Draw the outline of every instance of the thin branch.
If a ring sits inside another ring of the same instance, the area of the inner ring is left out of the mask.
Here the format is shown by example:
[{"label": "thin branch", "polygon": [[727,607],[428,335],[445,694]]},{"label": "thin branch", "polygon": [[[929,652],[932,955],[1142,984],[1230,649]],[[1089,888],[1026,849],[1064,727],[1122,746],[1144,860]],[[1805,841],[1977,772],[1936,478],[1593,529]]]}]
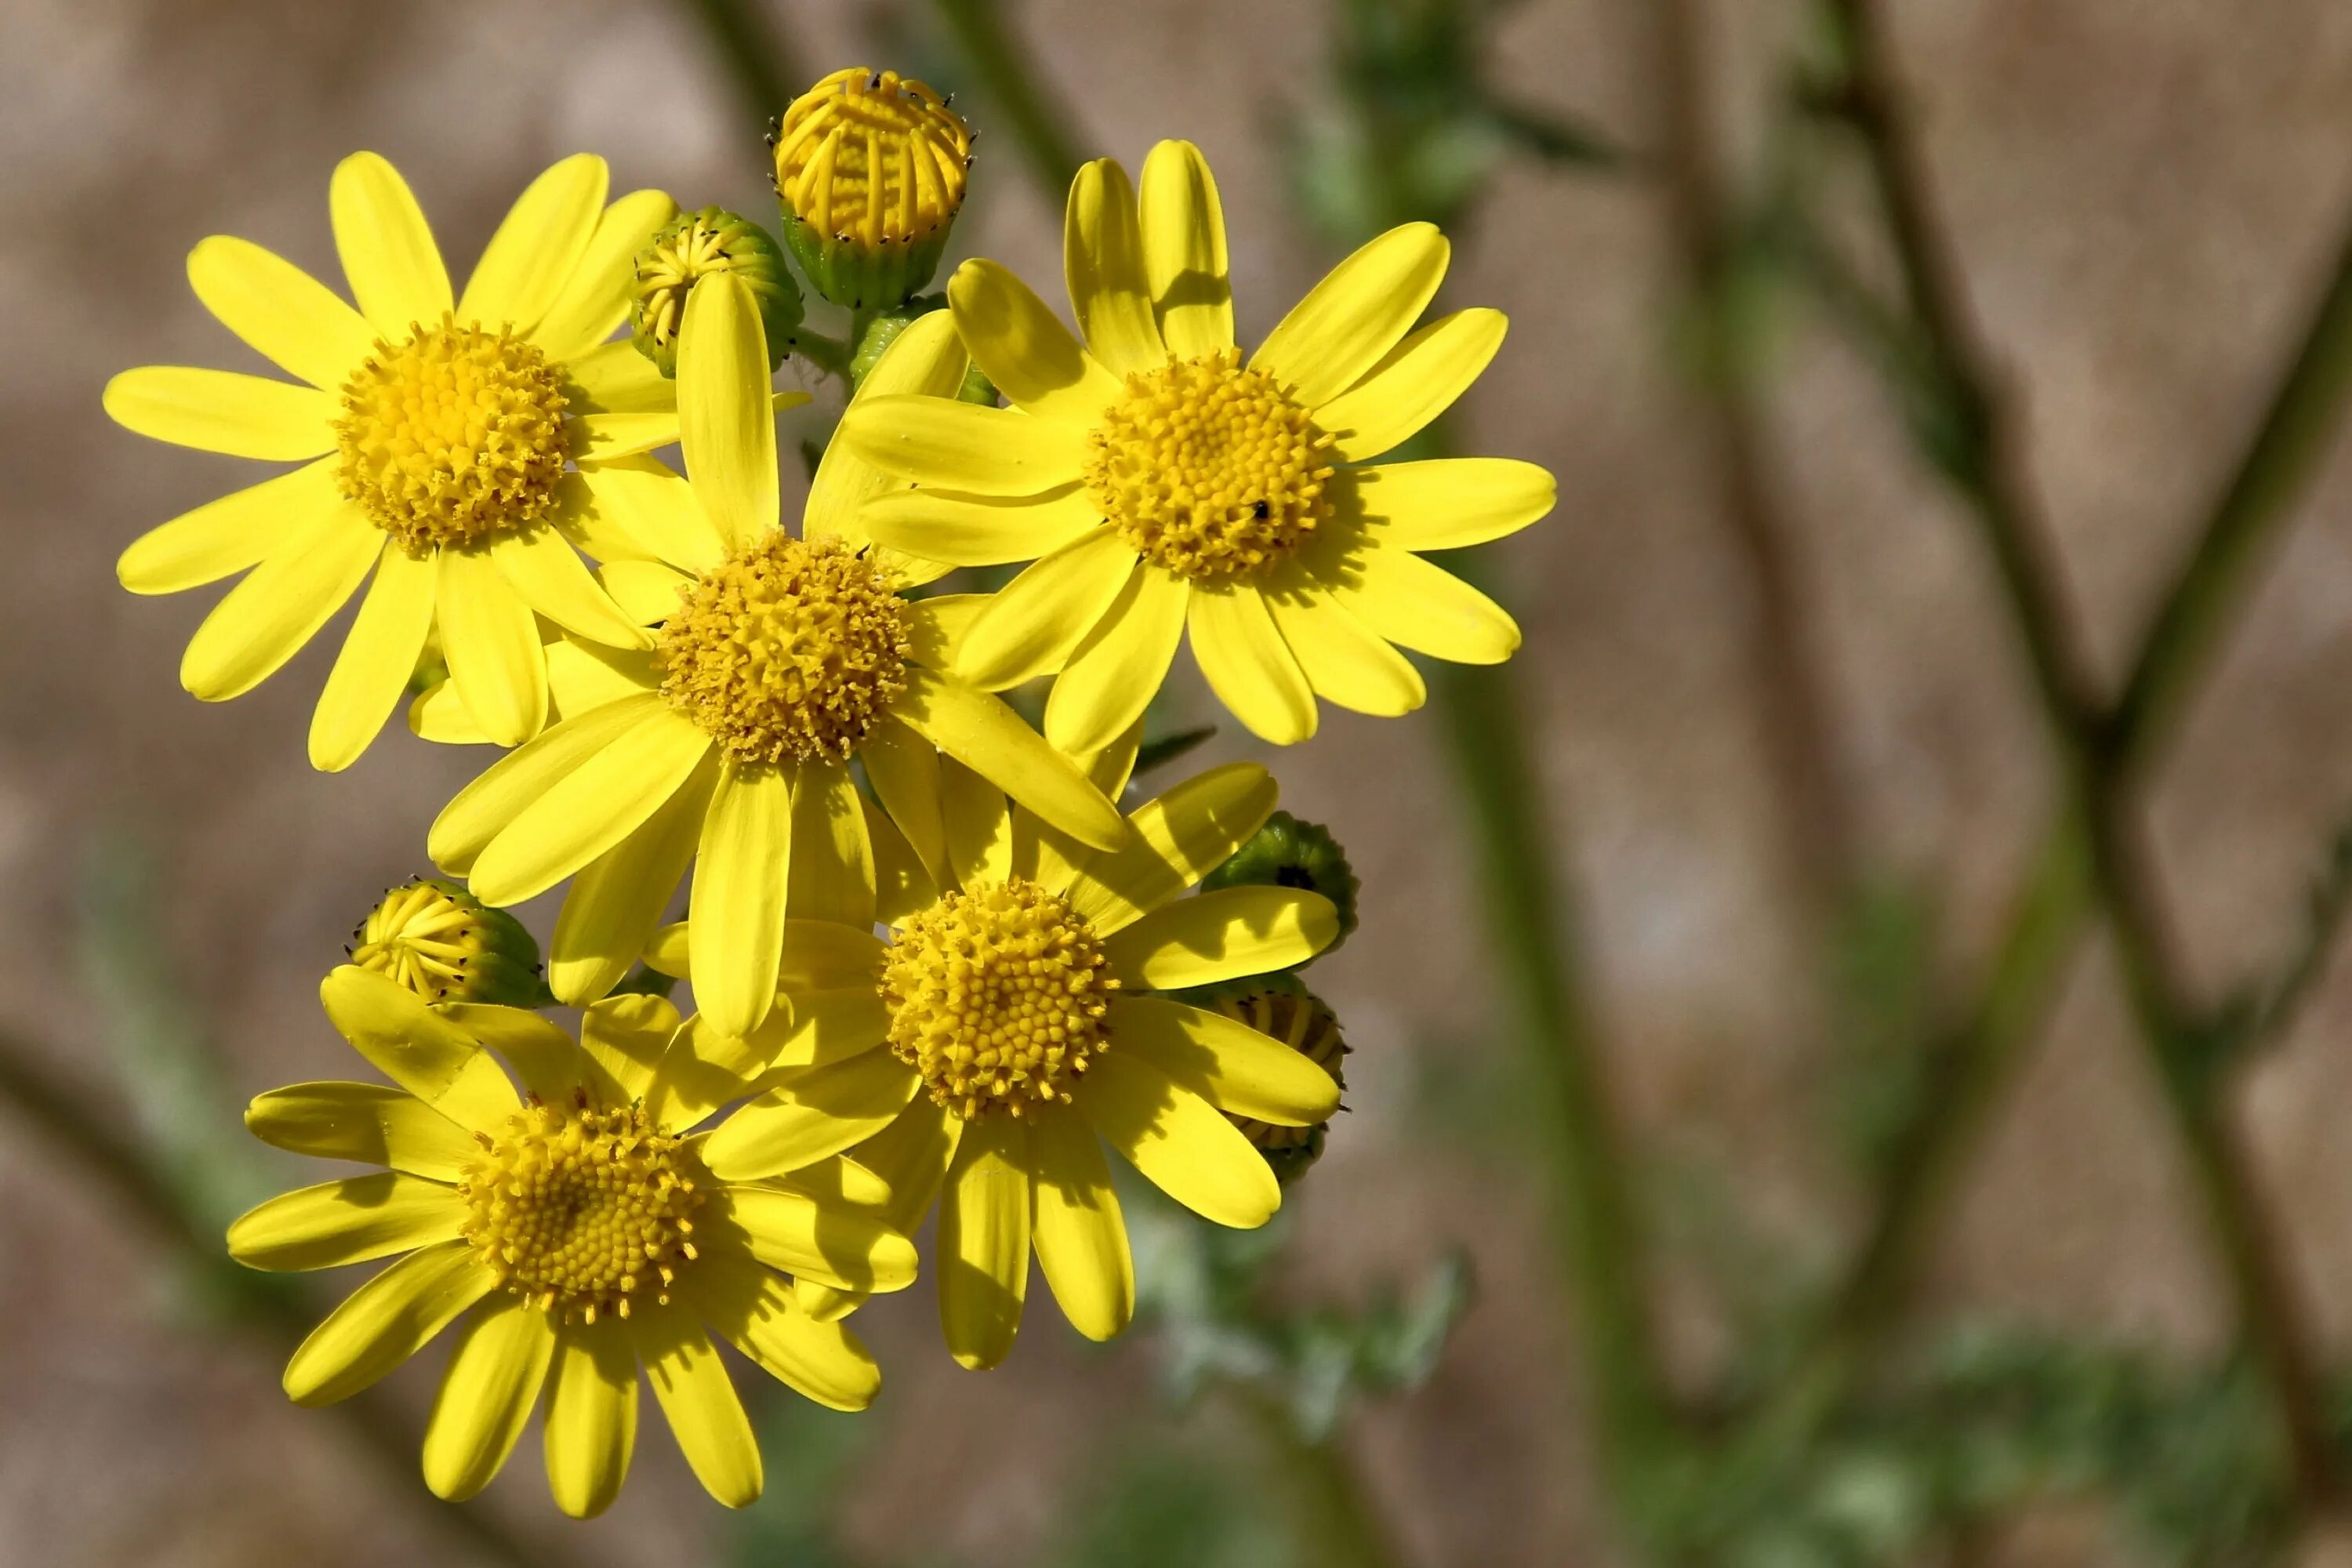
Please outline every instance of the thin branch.
[{"label": "thin branch", "polygon": [[1076,131],[1067,107],[1030,67],[1031,51],[1013,37],[996,0],[935,0],[935,7],[954,37],[969,69],[1003,121],[1043,193],[1058,205],[1086,157],[1087,140]]},{"label": "thin branch", "polygon": [[[246,1269],[228,1259],[221,1238],[187,1212],[171,1182],[128,1141],[39,1066],[32,1049],[19,1042],[0,1038],[0,1101],[11,1106],[26,1125],[76,1162],[80,1170],[140,1220],[223,1300],[235,1303],[240,1320],[264,1331],[280,1361],[290,1354],[312,1327],[310,1311],[283,1279]],[[374,1390],[331,1405],[401,1496],[418,1496],[420,1437]],[[478,1505],[434,1505],[428,1516],[482,1561],[517,1568],[552,1568],[552,1563]]]}]

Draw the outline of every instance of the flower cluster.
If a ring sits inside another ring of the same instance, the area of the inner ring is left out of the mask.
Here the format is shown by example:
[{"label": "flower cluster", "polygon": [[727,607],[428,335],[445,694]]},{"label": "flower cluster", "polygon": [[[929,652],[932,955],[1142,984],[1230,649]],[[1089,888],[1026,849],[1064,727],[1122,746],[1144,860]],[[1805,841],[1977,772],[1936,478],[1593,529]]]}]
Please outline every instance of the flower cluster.
[{"label": "flower cluster", "polygon": [[[918,1275],[914,1232],[936,1212],[935,1278],[946,1348],[965,1367],[993,1367],[1014,1345],[1034,1251],[1062,1316],[1092,1339],[1118,1334],[1134,1313],[1134,1271],[1109,1154],[1207,1221],[1257,1226],[1320,1152],[1341,1092],[1339,1019],[1294,973],[1355,928],[1358,879],[1329,834],[1279,812],[1271,772],[1237,760],[1134,801],[1145,713],[1188,640],[1210,691],[1252,735],[1279,746],[1311,737],[1323,705],[1401,716],[1426,697],[1409,657],[1497,662],[1519,641],[1505,612],[1422,554],[1498,539],[1550,509],[1550,476],[1505,458],[1389,460],[1465,391],[1502,343],[1501,315],[1470,308],[1420,324],[1446,272],[1447,241],[1427,224],[1398,227],[1339,264],[1253,350],[1237,342],[1218,188],[1198,148],[1161,142],[1134,185],[1117,162],[1087,164],[1070,190],[1064,241],[1075,333],[1006,268],[974,259],[923,297],[968,190],[972,132],[945,97],[893,71],[833,73],[783,111],[772,141],[781,229],[646,190],[611,198],[602,159],[570,157],[527,187],[459,290],[403,176],[372,153],[335,170],[329,202],[349,298],[246,240],[206,238],[188,261],[197,298],[233,332],[297,380],[160,365],[118,375],[104,406],[141,435],[294,468],[164,522],[124,551],[118,574],[132,593],[168,594],[237,577],[187,646],[182,682],[206,701],[250,691],[359,597],[309,731],[314,766],[348,767],[401,708],[418,737],[503,751],[433,819],[424,845],[439,873],[387,892],[320,989],[329,1023],[389,1082],[312,1081],[259,1096],[247,1124],[278,1147],[373,1168],[271,1199],[231,1227],[230,1252],[253,1268],[309,1270],[391,1258],[318,1325],[284,1374],[297,1402],[341,1400],[454,1332],[423,1451],[427,1484],[453,1500],[488,1484],[542,1402],[548,1483],[567,1512],[597,1513],[624,1484],[644,1381],[711,1496],[740,1506],[761,1490],[759,1448],[716,1342],[821,1404],[863,1408],[881,1377],[845,1319]],[[783,517],[776,413],[810,400],[773,384],[787,359],[850,390],[793,529]],[[562,888],[545,952],[507,908]],[[992,594],[936,592],[960,567],[1023,566]],[[803,320],[811,304],[856,312],[837,338]]]}]

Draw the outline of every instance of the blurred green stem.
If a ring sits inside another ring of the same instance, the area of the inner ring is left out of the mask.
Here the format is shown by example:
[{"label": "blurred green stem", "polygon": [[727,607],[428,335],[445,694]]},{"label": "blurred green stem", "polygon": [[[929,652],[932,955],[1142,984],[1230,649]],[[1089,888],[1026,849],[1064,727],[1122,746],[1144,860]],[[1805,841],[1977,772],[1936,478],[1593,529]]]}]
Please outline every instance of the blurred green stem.
[{"label": "blurred green stem", "polygon": [[743,106],[761,121],[780,115],[794,98],[815,80],[771,25],[758,0],[682,0],[700,24],[729,76]]},{"label": "blurred green stem", "polygon": [[1229,1382],[1223,1384],[1276,1464],[1286,1489],[1297,1552],[1291,1560],[1304,1568],[1401,1568],[1400,1560],[1354,1463],[1335,1433],[1318,1439],[1302,1436],[1290,1411],[1275,1395],[1244,1383]]},{"label": "blurred green stem", "polygon": [[[40,1066],[31,1047],[0,1037],[0,1100],[77,1166],[76,1175],[93,1181],[147,1226],[219,1300],[234,1303],[239,1321],[258,1328],[271,1340],[276,1360],[284,1360],[310,1331],[312,1312],[283,1279],[249,1271],[228,1259],[221,1237],[188,1213],[179,1189],[129,1141]],[[423,1500],[418,1468],[421,1438],[374,1389],[331,1405],[401,1497]],[[480,1561],[519,1568],[552,1568],[553,1563],[477,1505],[447,1506],[434,1503],[424,1511]]]},{"label": "blurred green stem", "polygon": [[[2060,574],[2016,463],[2012,434],[1991,391],[1990,360],[1968,316],[1945,243],[1927,205],[1924,172],[1899,101],[1879,20],[1871,0],[1829,0],[1853,55],[1848,111],[1861,132],[1911,304],[1938,374],[1948,444],[1938,458],[1983,524],[2028,649],[2037,689],[2063,756],[2070,813],[2084,830],[2093,886],[2114,934],[2131,1002],[2206,1202],[2230,1277],[2242,1324],[2275,1397],[2300,1498],[2308,1510],[2327,1504],[2336,1489],[2329,1439],[2308,1330],[2226,1107],[2196,1063],[2205,1024],[2189,991],[2137,807],[2137,749],[2093,695],[2060,586]],[[2228,585],[2207,586],[2197,572],[2220,572],[2248,556],[2255,530],[2226,502],[2215,522],[2231,536],[2215,557],[2201,547],[2173,599],[2201,607],[2184,620],[2162,613],[2157,626],[2209,626]],[[2159,676],[2137,682],[2159,695],[2181,681],[2189,636],[2177,632],[2151,638],[2148,654]],[[2287,384],[2330,402],[2343,384],[2342,373],[2306,377],[2304,355]],[[2321,418],[2317,409],[2295,414],[2283,460],[2290,471]],[[2259,476],[2252,493],[2275,500],[2293,487],[2291,471]],[[2343,335],[2334,302],[2321,316],[2320,339]]]},{"label": "blurred green stem", "polygon": [[1003,122],[1043,194],[1057,205],[1084,160],[1084,141],[1075,130],[1068,109],[1030,67],[1031,48],[1013,37],[996,0],[934,0],[935,8],[954,37],[966,66]]}]

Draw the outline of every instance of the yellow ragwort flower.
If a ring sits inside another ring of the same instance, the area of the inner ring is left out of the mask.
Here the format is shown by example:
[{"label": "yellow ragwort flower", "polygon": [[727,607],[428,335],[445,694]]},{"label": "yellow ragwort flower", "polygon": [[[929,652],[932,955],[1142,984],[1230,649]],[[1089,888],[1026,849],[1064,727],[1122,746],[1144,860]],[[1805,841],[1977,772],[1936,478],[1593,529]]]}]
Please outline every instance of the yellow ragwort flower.
[{"label": "yellow ragwort flower", "polygon": [[1492,601],[1417,554],[1497,539],[1545,515],[1555,499],[1550,474],[1529,463],[1480,458],[1361,466],[1412,437],[1465,392],[1502,343],[1506,321],[1492,309],[1465,309],[1413,330],[1445,274],[1450,247],[1433,226],[1410,223],[1381,236],[1334,268],[1245,360],[1235,344],[1223,213],[1207,163],[1191,143],[1164,142],[1146,160],[1139,201],[1118,163],[1090,163],[1073,184],[1065,228],[1066,274],[1083,346],[1029,289],[994,262],[968,261],[949,283],[955,323],[976,363],[1014,405],[1006,411],[936,399],[873,398],[844,420],[840,437],[870,461],[921,488],[877,500],[865,517],[875,540],[960,566],[1036,559],[968,628],[957,668],[990,689],[1059,671],[1045,718],[1047,738],[1069,752],[1098,750],[1141,714],[1185,637],[1219,700],[1260,737],[1287,744],[1316,731],[1318,698],[1370,714],[1401,715],[1424,700],[1423,679],[1392,644],[1455,662],[1500,662],[1518,646],[1518,628]]},{"label": "yellow ragwort flower", "polygon": [[[788,896],[797,913],[848,916],[873,905],[874,862],[865,812],[847,764],[858,757],[887,804],[910,789],[904,777],[938,772],[934,748],[976,769],[1060,828],[1099,847],[1120,843],[1126,827],[1101,793],[1003,703],[946,668],[970,596],[907,601],[897,591],[950,569],[874,548],[853,526],[860,505],[893,482],[835,443],[815,475],[798,538],[781,527],[774,422],[768,410],[768,353],[757,309],[739,279],[715,272],[693,286],[685,309],[676,378],[688,479],[649,476],[602,521],[604,581],[642,622],[660,625],[651,651],[550,654],[562,721],[495,765],[449,803],[427,838],[431,858],[492,906],[523,900],[577,873],[549,946],[550,985],[561,999],[582,1004],[605,993],[634,962],[691,861],[695,993],[704,1016],[730,1036],[751,1031],[772,1005]],[[967,362],[944,315],[908,330],[869,375],[859,398],[960,385]]]},{"label": "yellow ragwort flower", "polygon": [[118,374],[104,392],[107,412],[134,432],[205,450],[306,466],[194,510],[144,535],[121,555],[117,574],[134,594],[169,594],[248,572],[198,628],[182,660],[182,684],[205,701],[241,696],[275,672],[374,575],[315,710],[308,748],[316,767],[340,770],[361,755],[401,697],[428,640],[436,631],[456,689],[483,738],[517,745],[543,726],[548,688],[535,615],[603,644],[642,648],[648,639],[594,582],[577,553],[581,519],[614,474],[635,477],[678,431],[674,389],[625,342],[606,342],[629,312],[635,257],[676,209],[666,194],[639,190],[606,205],[609,174],[602,158],[576,154],[543,173],[518,199],[458,295],[411,189],[385,159],[362,152],[337,167],[329,192],[336,243],[357,309],[299,268],[247,240],[215,236],[191,252],[188,275],[200,300],[231,331],[308,385],[220,370],[151,365]]},{"label": "yellow ragwort flower", "polygon": [[[874,837],[887,942],[866,923],[793,920],[786,924],[777,1010],[747,1048],[772,1063],[769,1091],[740,1109],[703,1148],[709,1168],[730,1180],[780,1176],[843,1152],[889,1186],[887,1222],[910,1231],[940,1196],[938,1287],[946,1343],[964,1366],[995,1366],[1018,1333],[1032,1246],[1066,1317],[1097,1341],[1119,1333],[1133,1313],[1134,1282],[1126,1231],[1101,1145],[1105,1141],[1171,1196],[1213,1222],[1244,1228],[1264,1224],[1280,1205],[1277,1179],[1234,1118],[1311,1128],[1337,1108],[1339,1086],[1310,1057],[1232,1016],[1152,994],[1283,968],[1309,959],[1337,934],[1334,905],[1311,890],[1254,886],[1181,897],[1252,834],[1276,805],[1276,781],[1257,764],[1232,763],[1184,782],[1132,813],[1130,840],[1116,851],[1088,851],[951,761],[945,763],[923,811],[899,807]],[[1120,792],[1137,752],[1133,731],[1089,763],[1107,794]],[[694,921],[660,932],[646,963],[682,973]],[[857,1295],[812,1285],[802,1299],[819,1316],[847,1310]]]},{"label": "yellow ragwort flower", "polygon": [[424,1475],[435,1493],[453,1500],[476,1494],[498,1473],[545,1391],[544,1447],[551,1490],[565,1511],[584,1518],[608,1507],[625,1482],[635,1431],[640,1363],[693,1471],[719,1502],[741,1507],[760,1495],[762,1471],[754,1435],[706,1323],[771,1374],[829,1407],[864,1409],[880,1384],[875,1362],[854,1334],[801,1307],[793,1285],[856,1293],[905,1288],[917,1270],[912,1244],[873,1216],[885,1194],[873,1176],[841,1161],[783,1180],[744,1183],[714,1177],[690,1129],[746,1091],[751,1058],[652,996],[614,997],[588,1009],[582,1042],[538,1014],[483,1004],[431,1005],[386,977],[347,965],[327,978],[320,995],[332,1025],[397,1088],[364,1082],[309,1082],[257,1096],[246,1115],[252,1132],[281,1149],[385,1168],[282,1194],[240,1217],[227,1232],[232,1256],[257,1269],[310,1271],[398,1256],[322,1320],[288,1363],[283,1386],[297,1404],[325,1405],[352,1395],[389,1373],[463,1316],[424,1440]]}]

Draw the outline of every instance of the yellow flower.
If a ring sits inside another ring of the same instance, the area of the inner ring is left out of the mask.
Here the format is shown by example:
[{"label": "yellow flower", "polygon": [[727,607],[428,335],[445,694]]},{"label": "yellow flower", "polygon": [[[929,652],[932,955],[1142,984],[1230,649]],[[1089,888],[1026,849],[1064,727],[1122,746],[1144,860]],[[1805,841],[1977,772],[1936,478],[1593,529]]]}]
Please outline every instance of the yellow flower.
[{"label": "yellow flower", "polygon": [[[686,306],[676,381],[688,479],[641,474],[595,523],[613,537],[604,579],[643,619],[662,623],[652,651],[576,650],[557,694],[564,720],[488,770],[446,806],[427,838],[431,858],[492,906],[523,900],[577,873],[549,945],[549,982],[559,998],[580,1004],[604,994],[635,959],[691,861],[697,924],[692,969],[699,1008],[724,1033],[741,1036],[759,1025],[772,1003],[786,910],[871,922],[876,886],[866,816],[847,763],[858,757],[887,805],[906,793],[903,778],[938,768],[933,747],[976,769],[1062,829],[1099,847],[1118,845],[1126,830],[1116,810],[1069,759],[1054,751],[1004,703],[945,670],[967,597],[907,601],[896,590],[949,570],[875,549],[849,528],[862,501],[892,482],[835,445],[815,475],[798,539],[781,528],[774,423],[768,410],[768,357],[758,310],[740,279],[719,272],[696,284]],[[950,322],[911,327],[869,375],[860,396],[960,384],[966,365]]]},{"label": "yellow flower", "polygon": [[1412,330],[1444,279],[1448,242],[1425,222],[1393,228],[1339,265],[1244,362],[1235,346],[1223,212],[1206,162],[1191,143],[1164,142],[1146,160],[1139,202],[1118,163],[1087,164],[1072,189],[1064,235],[1067,280],[1083,347],[1024,284],[994,262],[966,262],[948,288],[956,324],[975,362],[1013,404],[1009,411],[907,397],[871,400],[844,421],[840,437],[873,463],[921,487],[869,505],[865,522],[875,540],[957,565],[1037,559],[980,615],[961,646],[958,670],[990,689],[1056,671],[1045,732],[1066,752],[1099,750],[1143,712],[1187,631],[1202,670],[1224,705],[1262,738],[1287,744],[1316,731],[1318,697],[1366,713],[1401,715],[1424,700],[1423,681],[1391,643],[1454,662],[1501,662],[1518,646],[1518,628],[1492,601],[1417,554],[1497,539],[1545,515],[1555,498],[1551,476],[1528,463],[1481,458],[1360,466],[1417,434],[1468,388],[1501,344],[1506,321],[1495,310],[1468,309]]},{"label": "yellow flower", "polygon": [[[797,920],[786,923],[778,1009],[748,1047],[771,1061],[774,1088],[739,1110],[704,1148],[709,1167],[727,1180],[780,1176],[843,1152],[889,1186],[887,1222],[910,1231],[941,1194],[937,1277],[946,1343],[961,1364],[984,1369],[1007,1354],[1019,1327],[1032,1246],[1066,1317],[1097,1341],[1119,1333],[1133,1313],[1133,1277],[1127,1236],[1100,1143],[1108,1142],[1170,1196],[1220,1225],[1255,1227],[1278,1209],[1281,1190],[1265,1158],[1230,1116],[1297,1128],[1322,1122],[1338,1105],[1339,1087],[1310,1058],[1230,1016],[1151,994],[1294,965],[1324,948],[1339,929],[1334,906],[1313,891],[1255,885],[1180,898],[1253,833],[1276,805],[1276,781],[1257,764],[1232,763],[1188,780],[1135,811],[1125,847],[1092,852],[1050,828],[962,767],[945,762],[928,811],[895,814],[908,831],[876,835],[887,943],[864,925]],[[1132,731],[1091,764],[1107,793],[1121,789],[1136,752]],[[677,973],[692,936],[693,922],[661,932],[646,962]],[[823,1316],[847,1309],[858,1297],[819,1286],[802,1298]]]},{"label": "yellow flower", "polygon": [[870,1205],[884,1196],[873,1177],[840,1161],[782,1183],[715,1180],[698,1154],[708,1137],[688,1131],[744,1089],[741,1050],[688,1023],[658,997],[616,997],[588,1010],[582,1042],[537,1014],[482,1004],[433,1007],[387,978],[346,965],[324,981],[320,997],[335,1027],[396,1085],[316,1081],[261,1094],[246,1114],[256,1136],[297,1152],[386,1168],[289,1193],[257,1206],[229,1227],[230,1253],[254,1268],[307,1271],[400,1256],[339,1305],[297,1349],[282,1381],[297,1404],[331,1404],[377,1382],[463,1316],[424,1440],[424,1476],[442,1498],[471,1497],[497,1474],[545,1389],[544,1442],[551,1490],[565,1511],[585,1518],[609,1506],[625,1479],[635,1428],[640,1363],[694,1472],[719,1502],[740,1507],[760,1495],[762,1468],[753,1433],[705,1323],[771,1373],[822,1405],[861,1410],[878,1389],[879,1371],[855,1335],[803,1310],[785,1274],[836,1290],[894,1290],[914,1279],[913,1246],[841,1194]]},{"label": "yellow flower", "polygon": [[664,193],[639,190],[607,205],[608,173],[602,158],[578,154],[548,169],[518,199],[459,296],[409,186],[383,157],[362,152],[337,167],[329,195],[337,247],[358,309],[284,259],[244,239],[214,236],[191,252],[188,273],[198,298],[232,332],[309,385],[219,370],[148,365],[114,377],[103,398],[111,417],[142,435],[215,452],[307,465],[190,511],[142,537],[120,558],[118,576],[135,594],[177,593],[252,569],[200,626],[182,660],[182,684],[205,701],[236,698],[276,672],[374,574],[315,710],[308,748],[316,767],[340,770],[360,756],[401,697],[429,637],[436,631],[458,693],[485,737],[515,745],[543,726],[548,689],[534,615],[604,643],[639,648],[647,642],[574,554],[579,518],[616,466],[635,470],[678,432],[674,390],[627,342],[604,342],[629,312],[634,258],[676,207]]}]

